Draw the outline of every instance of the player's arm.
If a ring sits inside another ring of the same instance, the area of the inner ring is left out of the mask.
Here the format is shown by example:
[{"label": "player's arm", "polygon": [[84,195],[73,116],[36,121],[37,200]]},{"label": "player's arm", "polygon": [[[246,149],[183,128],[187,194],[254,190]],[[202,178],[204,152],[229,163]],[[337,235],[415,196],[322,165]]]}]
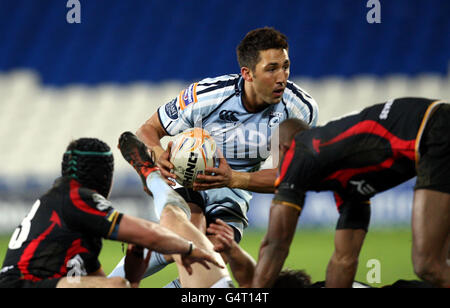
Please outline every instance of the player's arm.
[{"label": "player's arm", "polygon": [[204,190],[223,187],[238,188],[261,193],[273,193],[275,189],[275,182],[277,174],[277,169],[266,169],[255,172],[241,172],[233,170],[228,164],[225,158],[219,158],[219,166],[216,168],[206,168],[205,173],[212,173],[215,175],[197,175],[197,181],[192,188],[195,190]]},{"label": "player's arm", "polygon": [[[168,135],[161,123],[157,112],[156,112],[137,130],[136,135],[146,146],[154,152],[157,165],[160,169],[160,171],[164,178],[176,178],[176,175],[170,172],[174,167],[170,162],[170,152],[172,143],[169,144],[165,151],[162,146],[160,141],[163,137]],[[168,184],[173,186],[175,183],[171,181],[167,181]]]},{"label": "player's arm", "polygon": [[213,235],[212,240],[214,244],[214,250],[225,256],[226,259],[229,264],[231,272],[241,288],[246,288],[251,287],[253,277],[256,264],[255,260],[245,251],[244,251],[234,239],[234,232],[232,228],[222,220],[218,219],[214,223],[210,223],[206,232]]},{"label": "player's arm", "polygon": [[256,266],[252,287],[259,288],[264,288],[271,287],[277,278],[288,255],[290,246],[294,235],[297,223],[301,210],[299,206],[280,201],[274,200],[271,207],[270,211],[269,226],[260,248],[258,262]]},{"label": "player's arm", "polygon": [[156,251],[163,254],[180,254],[186,266],[186,270],[191,274],[192,270],[189,265],[197,262],[209,269],[209,268],[206,262],[209,262],[219,267],[223,267],[215,259],[212,254],[196,246],[191,242],[186,240],[170,230],[158,224],[142,219],[127,215],[123,215],[117,230],[117,235],[111,238],[116,240],[130,243],[138,245],[148,249]]},{"label": "player's arm", "polygon": [[255,192],[264,193],[273,193],[275,190],[275,181],[277,176],[278,168],[272,169],[266,169],[254,172],[248,173],[240,172],[232,170],[231,184],[231,188],[239,188]]}]

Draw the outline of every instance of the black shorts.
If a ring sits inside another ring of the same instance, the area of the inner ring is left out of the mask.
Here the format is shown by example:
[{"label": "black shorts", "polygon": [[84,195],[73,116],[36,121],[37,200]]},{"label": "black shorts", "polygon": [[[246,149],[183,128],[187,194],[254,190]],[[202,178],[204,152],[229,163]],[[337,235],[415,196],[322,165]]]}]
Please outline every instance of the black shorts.
[{"label": "black shorts", "polygon": [[45,279],[38,281],[24,280],[17,276],[11,275],[0,275],[0,288],[56,288],[58,283],[61,278]]},{"label": "black shorts", "polygon": [[436,107],[434,112],[429,118],[422,135],[420,141],[419,151],[420,155],[416,166],[417,178],[415,189],[428,189],[446,193],[450,193],[450,104],[443,104]]}]

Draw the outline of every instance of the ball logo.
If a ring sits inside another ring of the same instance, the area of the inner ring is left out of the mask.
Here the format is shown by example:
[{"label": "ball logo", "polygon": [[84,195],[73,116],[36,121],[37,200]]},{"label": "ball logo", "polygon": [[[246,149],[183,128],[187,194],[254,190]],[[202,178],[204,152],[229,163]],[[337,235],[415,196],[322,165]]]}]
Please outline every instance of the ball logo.
[{"label": "ball logo", "polygon": [[187,186],[191,185],[194,179],[198,158],[198,156],[195,152],[191,152],[187,163],[187,168],[185,169],[183,185],[186,186]]},{"label": "ball logo", "polygon": [[176,176],[176,181],[180,184],[186,187],[192,187],[193,184],[198,174],[202,174],[207,167],[214,167],[214,157],[216,149],[216,144],[213,138],[206,131],[201,128],[193,128],[181,133],[174,137],[174,143],[172,148],[170,160],[174,166],[173,172]]}]

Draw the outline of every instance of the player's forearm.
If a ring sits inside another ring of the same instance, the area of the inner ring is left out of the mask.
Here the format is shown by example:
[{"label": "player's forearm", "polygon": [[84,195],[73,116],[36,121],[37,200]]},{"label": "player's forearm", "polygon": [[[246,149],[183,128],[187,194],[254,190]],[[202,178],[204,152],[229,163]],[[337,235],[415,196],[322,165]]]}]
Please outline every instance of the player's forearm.
[{"label": "player's forearm", "polygon": [[166,135],[161,126],[157,117],[157,114],[154,114],[151,118],[144,123],[136,132],[136,136],[149,148],[155,152],[156,157],[159,157],[162,152],[165,150],[162,148],[160,140]]},{"label": "player's forearm", "polygon": [[238,188],[261,193],[273,193],[275,190],[275,182],[277,173],[277,169],[267,169],[249,173],[245,172],[232,171],[232,177],[231,188]]},{"label": "player's forearm", "polygon": [[155,223],[138,218],[126,215],[124,215],[120,223],[117,240],[130,243],[136,244],[163,254],[185,254],[189,252],[191,243],[170,230]]},{"label": "player's forearm", "polygon": [[236,243],[232,247],[226,254],[230,267],[232,273],[234,277],[238,283],[240,287],[245,288],[251,287],[253,277],[256,264],[255,260],[247,253]]},{"label": "player's forearm", "polygon": [[252,288],[267,288],[272,287],[281,270],[289,251],[289,245],[284,244],[281,242],[270,242],[264,241],[261,246],[258,263],[256,267],[252,283]]}]

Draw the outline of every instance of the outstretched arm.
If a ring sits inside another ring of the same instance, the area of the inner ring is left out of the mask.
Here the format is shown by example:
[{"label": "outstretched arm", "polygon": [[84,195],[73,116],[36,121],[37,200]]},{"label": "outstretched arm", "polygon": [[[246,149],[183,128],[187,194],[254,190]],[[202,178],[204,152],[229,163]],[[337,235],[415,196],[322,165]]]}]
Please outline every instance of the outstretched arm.
[{"label": "outstretched arm", "polygon": [[193,186],[194,190],[204,190],[223,187],[238,188],[261,193],[273,193],[275,189],[275,182],[277,173],[277,169],[266,169],[255,172],[241,172],[233,170],[231,168],[224,157],[219,159],[219,166],[216,168],[206,168],[205,173],[214,173],[214,175],[198,175],[196,180],[201,182],[195,182]]},{"label": "outstretched arm", "polygon": [[300,208],[288,206],[279,201],[274,200],[271,207],[270,212],[269,227],[260,248],[258,262],[255,270],[255,274],[252,283],[252,287],[261,288],[271,287],[279,274],[288,255],[290,246],[294,235],[299,215],[300,215]]},{"label": "outstretched arm", "polygon": [[190,266],[193,263],[199,263],[208,268],[209,268],[206,262],[213,264],[220,268],[224,267],[214,258],[212,254],[198,247],[191,242],[186,240],[170,230],[162,226],[155,223],[127,215],[123,215],[119,227],[117,236],[117,240],[134,244],[156,251],[163,254],[180,254],[182,257],[183,265],[189,273],[193,272]]}]

